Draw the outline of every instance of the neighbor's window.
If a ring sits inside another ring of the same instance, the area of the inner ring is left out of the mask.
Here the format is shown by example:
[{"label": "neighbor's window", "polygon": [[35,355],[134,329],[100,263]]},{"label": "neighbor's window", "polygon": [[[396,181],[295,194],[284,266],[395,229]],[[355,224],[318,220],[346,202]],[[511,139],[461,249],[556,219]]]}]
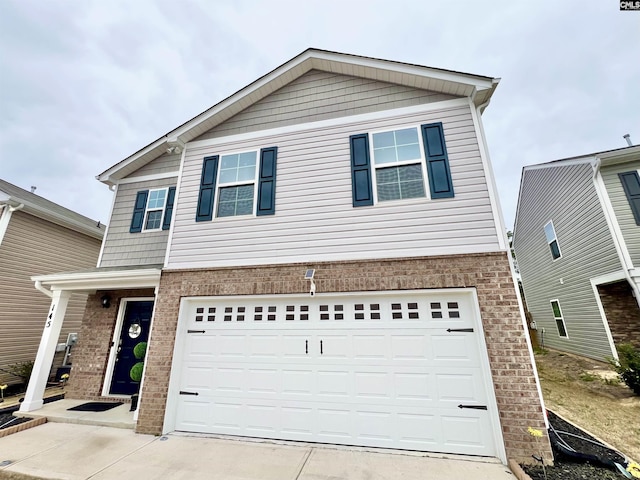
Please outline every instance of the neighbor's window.
[{"label": "neighbor's window", "polygon": [[373,154],[375,173],[375,181],[378,201],[383,201],[422,197],[426,197],[424,179],[426,175],[424,171],[425,162],[420,144],[420,137],[417,127],[372,134]]},{"label": "neighbor's window", "polygon": [[251,215],[254,211],[254,202],[256,178],[256,169],[257,151],[248,152],[221,156],[219,181],[218,188],[218,201],[217,216],[222,217],[244,215]]},{"label": "neighbor's window", "polygon": [[553,260],[557,259],[561,257],[561,253],[557,239],[556,233],[554,227],[553,222],[549,221],[544,228],[545,235],[552,255]]},{"label": "neighbor's window", "polygon": [[156,230],[162,228],[162,221],[166,204],[167,194],[167,189],[160,189],[156,190],[150,190],[148,196],[145,214],[145,219],[144,230]]},{"label": "neighbor's window", "polygon": [[566,325],[563,318],[560,306],[558,300],[551,300],[551,305],[559,336],[567,338],[568,337],[566,329]]}]

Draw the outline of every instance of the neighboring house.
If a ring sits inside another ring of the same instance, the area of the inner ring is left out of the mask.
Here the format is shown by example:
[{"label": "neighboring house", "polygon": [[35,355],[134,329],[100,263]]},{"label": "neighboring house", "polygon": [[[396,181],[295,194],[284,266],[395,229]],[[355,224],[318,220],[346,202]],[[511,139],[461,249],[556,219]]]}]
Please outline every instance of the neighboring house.
[{"label": "neighboring house", "polygon": [[[97,222],[0,179],[0,384],[19,384],[23,379],[9,373],[12,365],[34,362],[42,334],[42,330],[51,300],[35,291],[30,276],[94,267],[99,253],[104,230]],[[64,327],[56,338],[56,343],[66,343],[68,334],[79,332],[87,297],[86,293],[75,293],[69,303]],[[65,352],[59,351],[53,360],[54,370],[62,364]],[[47,371],[52,365],[50,359]]]},{"label": "neighboring house", "polygon": [[522,279],[527,304],[538,331],[538,340],[546,346],[600,360],[617,356],[615,344],[630,342],[640,346],[640,311],[638,305],[640,278],[640,199],[640,145],[524,167],[522,177],[514,233],[514,245]]},{"label": "neighboring house", "polygon": [[[140,387],[129,379],[133,347],[142,340],[149,342],[137,416],[137,432],[156,434],[179,431],[466,454],[530,460],[531,452],[539,450],[526,427],[545,428],[542,404],[509,260],[508,249],[480,117],[499,81],[493,78],[388,61],[310,49],[100,174],[98,180],[115,188],[113,211],[96,271],[34,277],[53,290],[52,330],[45,330],[40,359],[44,365],[64,317],[64,301],[70,292],[92,288],[67,396],[82,399],[126,398]],[[40,372],[31,383],[21,410],[31,411],[42,406]],[[541,447],[547,456],[551,452],[545,439]]]}]

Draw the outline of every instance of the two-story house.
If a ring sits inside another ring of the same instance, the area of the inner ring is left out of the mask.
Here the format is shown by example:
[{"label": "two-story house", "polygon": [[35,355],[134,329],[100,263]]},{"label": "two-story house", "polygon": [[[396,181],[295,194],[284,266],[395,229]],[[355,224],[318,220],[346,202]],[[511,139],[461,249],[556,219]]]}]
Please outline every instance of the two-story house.
[{"label": "two-story house", "polygon": [[[38,274],[49,274],[61,271],[93,267],[98,257],[105,229],[104,225],[21,188],[6,181],[0,179],[0,384],[21,384],[25,379],[15,375],[17,365],[25,365],[22,374],[27,375],[27,365],[35,359],[42,332],[42,325],[49,308],[49,301],[46,296],[35,292],[31,276]],[[64,363],[71,363],[71,348],[66,347],[70,335],[69,347],[73,342],[74,335],[79,331],[87,297],[86,293],[75,293],[70,299],[64,326],[55,339],[57,352],[46,369],[53,368],[54,373]]]},{"label": "two-story house", "polygon": [[[536,446],[526,427],[545,428],[542,401],[509,260],[507,242],[480,117],[499,81],[493,78],[390,61],[309,49],[97,176],[100,181],[115,188],[113,211],[97,270],[35,278],[53,290],[50,331],[45,329],[41,350],[44,363],[50,353],[50,340],[63,321],[65,296],[77,289],[91,291],[67,396],[84,399],[124,398],[139,388],[127,375],[134,362],[132,347],[148,340],[137,418],[137,432],[158,434],[179,431],[465,454],[529,461]],[[41,407],[41,377],[32,382],[22,409],[26,411]]]},{"label": "two-story house", "polygon": [[528,308],[532,315],[539,338],[545,346],[600,360],[617,357],[616,344],[632,342],[640,346],[640,272],[635,265],[640,265],[640,146],[632,146],[624,148],[523,167],[513,241]]}]

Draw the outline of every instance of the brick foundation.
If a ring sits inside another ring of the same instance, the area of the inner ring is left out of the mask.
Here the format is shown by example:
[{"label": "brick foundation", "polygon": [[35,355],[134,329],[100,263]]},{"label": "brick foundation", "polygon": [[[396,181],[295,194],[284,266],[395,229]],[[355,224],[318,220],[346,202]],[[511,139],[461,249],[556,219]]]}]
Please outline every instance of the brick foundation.
[{"label": "brick foundation", "polygon": [[137,426],[138,433],[161,434],[167,397],[167,385],[171,372],[172,356],[181,297],[197,296],[250,295],[308,293],[309,284],[301,274],[307,268],[316,268],[315,281],[319,292],[345,292],[403,290],[460,287],[475,287],[477,291],[507,456],[519,462],[530,463],[532,454],[542,451],[548,462],[552,457],[547,437],[536,439],[528,434],[527,428],[531,427],[545,431],[545,425],[522,320],[506,253],[465,255],[308,264],[296,264],[205,270],[162,271],[162,275],[146,362],[145,377]]},{"label": "brick foundation", "polygon": [[598,285],[598,291],[613,338],[616,345],[623,343],[631,343],[640,348],[640,309],[632,292],[631,286],[626,281],[622,281],[604,285]]},{"label": "brick foundation", "polygon": [[[72,367],[69,380],[66,389],[66,398],[84,400],[104,400],[101,394],[108,361],[109,352],[121,299],[136,297],[154,297],[154,289],[142,289],[138,290],[99,291],[88,297],[77,345],[72,348]],[[111,305],[108,309],[102,307],[101,298],[106,292],[111,298]]]}]

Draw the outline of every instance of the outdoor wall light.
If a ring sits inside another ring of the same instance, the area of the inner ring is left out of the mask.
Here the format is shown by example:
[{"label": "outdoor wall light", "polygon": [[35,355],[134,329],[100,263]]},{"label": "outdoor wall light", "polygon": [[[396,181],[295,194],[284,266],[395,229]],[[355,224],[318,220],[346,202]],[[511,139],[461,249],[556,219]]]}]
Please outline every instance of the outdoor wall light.
[{"label": "outdoor wall light", "polygon": [[108,308],[110,307],[111,297],[107,294],[106,294],[101,297],[101,303],[103,308]]},{"label": "outdoor wall light", "polygon": [[310,281],[310,296],[315,296],[316,288],[316,286],[314,280],[315,269],[307,269],[305,273],[305,279]]}]

